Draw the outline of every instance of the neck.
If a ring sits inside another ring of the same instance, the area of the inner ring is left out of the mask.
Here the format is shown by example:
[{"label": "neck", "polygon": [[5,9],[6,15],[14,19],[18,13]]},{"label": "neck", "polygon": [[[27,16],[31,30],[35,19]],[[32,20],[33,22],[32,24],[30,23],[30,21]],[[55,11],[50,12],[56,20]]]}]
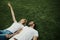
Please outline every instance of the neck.
[{"label": "neck", "polygon": [[32,28],[34,28],[34,26],[29,26]]}]

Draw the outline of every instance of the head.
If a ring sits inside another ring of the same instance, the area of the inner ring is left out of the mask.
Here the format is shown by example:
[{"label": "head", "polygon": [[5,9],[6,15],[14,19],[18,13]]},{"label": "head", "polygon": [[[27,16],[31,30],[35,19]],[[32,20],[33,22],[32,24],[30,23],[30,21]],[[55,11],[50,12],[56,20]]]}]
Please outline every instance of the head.
[{"label": "head", "polygon": [[35,24],[36,25],[34,21],[30,21],[28,24],[29,26],[35,28]]},{"label": "head", "polygon": [[27,23],[27,19],[21,19],[19,22],[23,24],[26,24]]}]

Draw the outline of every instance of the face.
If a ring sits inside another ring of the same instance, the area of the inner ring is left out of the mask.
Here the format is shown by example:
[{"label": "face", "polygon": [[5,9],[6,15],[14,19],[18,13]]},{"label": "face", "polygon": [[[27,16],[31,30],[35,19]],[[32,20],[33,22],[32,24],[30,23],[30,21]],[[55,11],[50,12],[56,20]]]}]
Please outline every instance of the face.
[{"label": "face", "polygon": [[31,26],[35,26],[34,21],[31,21],[31,23],[30,21],[28,25]]},{"label": "face", "polygon": [[19,21],[23,24],[24,24],[28,21],[26,19],[22,19]]}]

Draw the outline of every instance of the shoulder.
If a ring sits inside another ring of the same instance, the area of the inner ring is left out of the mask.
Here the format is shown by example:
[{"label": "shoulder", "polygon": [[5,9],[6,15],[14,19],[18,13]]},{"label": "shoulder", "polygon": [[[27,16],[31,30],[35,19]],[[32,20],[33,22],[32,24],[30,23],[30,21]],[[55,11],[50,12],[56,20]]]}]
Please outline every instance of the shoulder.
[{"label": "shoulder", "polygon": [[34,34],[38,34],[38,31],[34,29]]},{"label": "shoulder", "polygon": [[23,26],[25,26],[21,23],[17,22],[18,25]]},{"label": "shoulder", "polygon": [[34,32],[37,33],[38,33],[38,31],[34,29]]},{"label": "shoulder", "polygon": [[35,28],[34,30],[33,28],[34,32],[38,32]]},{"label": "shoulder", "polygon": [[38,38],[38,31],[36,30],[34,30],[34,36],[37,36]]}]

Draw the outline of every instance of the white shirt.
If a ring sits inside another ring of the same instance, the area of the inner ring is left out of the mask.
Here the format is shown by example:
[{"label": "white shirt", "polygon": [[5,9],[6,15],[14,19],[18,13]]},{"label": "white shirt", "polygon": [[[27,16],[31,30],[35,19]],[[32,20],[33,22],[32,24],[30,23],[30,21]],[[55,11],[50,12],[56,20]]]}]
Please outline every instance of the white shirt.
[{"label": "white shirt", "polygon": [[21,23],[15,22],[10,26],[10,27],[5,30],[8,30],[13,33],[17,31],[19,29],[20,29],[24,27]]},{"label": "white shirt", "polygon": [[34,29],[30,27],[26,27],[28,26],[24,27],[22,31],[18,34],[14,36],[10,39],[8,40],[14,40],[15,37],[17,40],[32,40],[33,36],[37,36],[38,38],[38,31],[37,31]]}]

